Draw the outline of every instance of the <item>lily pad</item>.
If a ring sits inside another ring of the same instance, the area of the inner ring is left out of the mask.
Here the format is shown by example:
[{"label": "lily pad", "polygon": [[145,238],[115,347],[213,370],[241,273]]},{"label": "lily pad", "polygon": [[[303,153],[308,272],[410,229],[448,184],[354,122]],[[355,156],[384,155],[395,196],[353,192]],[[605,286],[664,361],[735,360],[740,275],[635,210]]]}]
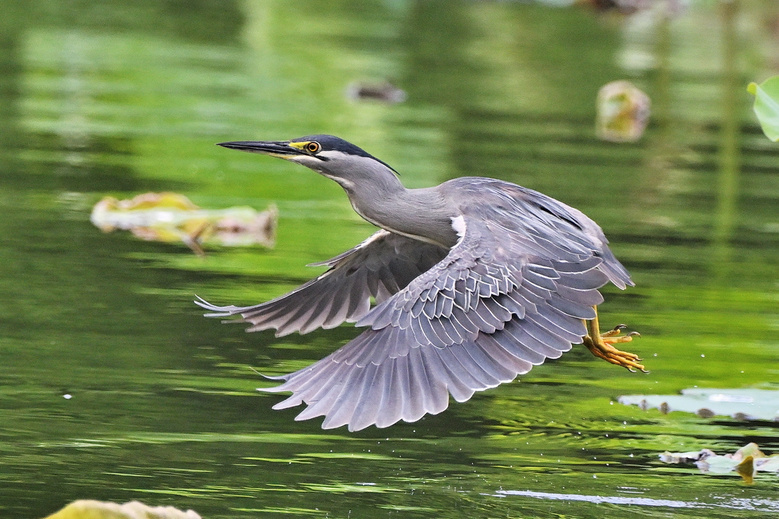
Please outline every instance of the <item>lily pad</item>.
[{"label": "lily pad", "polygon": [[779,421],[779,391],[762,389],[727,389],[705,388],[691,388],[682,390],[680,395],[624,395],[619,397],[619,402],[626,405],[637,405],[643,409],[656,408],[665,413],[675,411],[694,413],[704,417],[723,415],[743,420],[768,420]]},{"label": "lily pad", "polygon": [[779,76],[774,76],[759,84],[752,82],[747,87],[748,92],[755,96],[755,100],[753,108],[756,114],[765,135],[774,142],[779,141]]}]

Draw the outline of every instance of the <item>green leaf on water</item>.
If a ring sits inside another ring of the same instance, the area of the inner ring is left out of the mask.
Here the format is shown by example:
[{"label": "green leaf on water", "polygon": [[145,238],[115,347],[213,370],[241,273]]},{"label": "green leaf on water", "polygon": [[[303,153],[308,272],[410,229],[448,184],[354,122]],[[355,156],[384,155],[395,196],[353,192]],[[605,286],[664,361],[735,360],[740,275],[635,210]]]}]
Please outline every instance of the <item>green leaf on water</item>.
[{"label": "green leaf on water", "polygon": [[774,142],[779,141],[779,76],[774,76],[759,84],[752,82],[747,87],[748,92],[755,96],[754,110],[766,136]]}]

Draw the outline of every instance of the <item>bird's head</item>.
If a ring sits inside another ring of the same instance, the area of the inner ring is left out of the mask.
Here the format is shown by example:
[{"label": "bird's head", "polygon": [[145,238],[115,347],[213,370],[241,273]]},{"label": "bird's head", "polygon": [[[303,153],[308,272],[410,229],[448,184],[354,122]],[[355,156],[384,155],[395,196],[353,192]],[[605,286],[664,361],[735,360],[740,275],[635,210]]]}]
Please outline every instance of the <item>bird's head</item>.
[{"label": "bird's head", "polygon": [[231,149],[273,156],[301,164],[339,183],[348,191],[352,191],[355,185],[371,179],[376,180],[387,175],[394,177],[397,173],[390,166],[353,144],[332,135],[312,135],[286,141],[238,141],[221,143],[218,145]]}]

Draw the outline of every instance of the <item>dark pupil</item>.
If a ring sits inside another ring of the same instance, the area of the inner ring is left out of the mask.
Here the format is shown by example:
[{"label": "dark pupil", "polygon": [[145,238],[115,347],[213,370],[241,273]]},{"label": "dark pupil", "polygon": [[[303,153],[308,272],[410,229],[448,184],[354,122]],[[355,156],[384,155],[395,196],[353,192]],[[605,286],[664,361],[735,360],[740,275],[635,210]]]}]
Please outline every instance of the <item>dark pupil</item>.
[{"label": "dark pupil", "polygon": [[318,148],[318,145],[314,143],[310,143],[308,146],[309,151],[312,152],[316,152]]}]

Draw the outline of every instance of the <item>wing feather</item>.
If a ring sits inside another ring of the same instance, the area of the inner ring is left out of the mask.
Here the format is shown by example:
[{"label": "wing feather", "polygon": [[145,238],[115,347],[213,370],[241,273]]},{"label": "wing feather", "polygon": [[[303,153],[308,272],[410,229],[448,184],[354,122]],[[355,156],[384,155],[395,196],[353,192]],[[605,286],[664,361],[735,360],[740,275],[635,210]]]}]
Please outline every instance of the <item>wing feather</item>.
[{"label": "wing feather", "polygon": [[[280,377],[283,384],[263,391],[291,391],[293,395],[273,406],[278,409],[307,404],[297,420],[323,416],[325,429],[347,425],[350,431],[370,426],[385,427],[401,420],[410,421],[446,410],[450,396],[461,403],[480,391],[508,382],[549,358],[557,358],[586,336],[585,320],[595,318],[593,307],[603,301],[598,289],[610,281],[621,288],[632,283],[623,266],[614,258],[600,229],[583,214],[550,198],[500,181],[459,179],[441,185],[440,189],[458,189],[461,215],[453,226],[460,239],[450,250],[382,231],[351,250],[321,264],[330,270],[289,294],[264,304],[247,307],[217,307],[200,300],[199,304],[219,316],[240,315],[256,329],[276,328],[279,334],[336,326],[346,320],[368,329],[335,352],[305,369]],[[377,306],[370,308],[370,299],[374,298]]]},{"label": "wing feather", "polygon": [[253,324],[247,331],[256,331],[275,328],[279,337],[295,332],[305,333],[321,327],[332,328],[346,321],[354,322],[367,313],[370,308],[371,296],[380,302],[401,290],[416,277],[428,270],[446,255],[447,250],[437,245],[420,242],[381,229],[356,247],[329,260],[311,265],[329,267],[325,273],[285,295],[262,304],[242,307],[234,306],[217,306],[199,298],[194,302],[208,311],[208,317],[225,317],[240,316],[243,321]]}]

